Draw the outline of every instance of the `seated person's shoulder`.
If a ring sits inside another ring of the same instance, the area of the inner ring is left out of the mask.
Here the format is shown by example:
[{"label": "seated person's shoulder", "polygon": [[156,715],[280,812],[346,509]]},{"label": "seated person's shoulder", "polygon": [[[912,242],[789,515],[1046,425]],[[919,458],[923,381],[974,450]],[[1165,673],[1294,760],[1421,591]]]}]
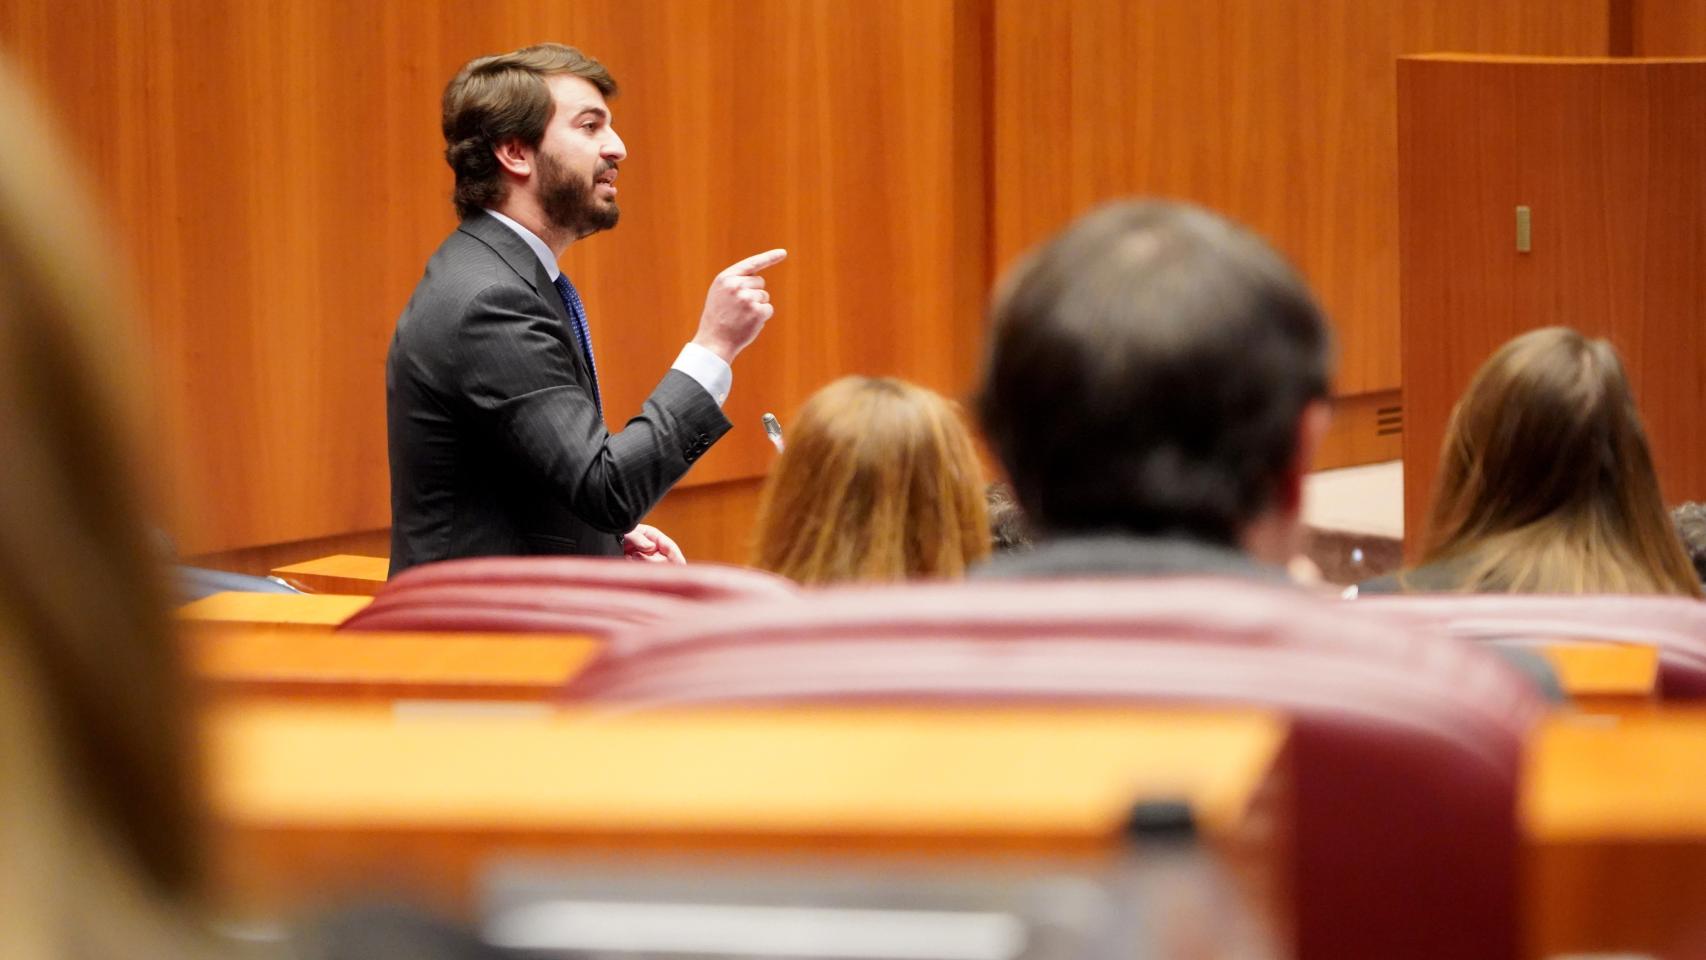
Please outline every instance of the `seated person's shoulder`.
[{"label": "seated person's shoulder", "polygon": [[1400,582],[1398,574],[1394,573],[1362,581],[1355,585],[1353,596],[1387,595],[1405,592],[1405,588]]},{"label": "seated person's shoulder", "polygon": [[1457,592],[1463,589],[1465,578],[1464,564],[1453,562],[1441,562],[1408,569],[1363,581],[1356,585],[1356,596],[1383,595],[1409,593],[1440,593]]},{"label": "seated person's shoulder", "polygon": [[332,911],[319,915],[293,932],[293,956],[305,960],[501,960],[518,956],[488,944],[468,930],[412,908],[398,905],[362,905]]}]

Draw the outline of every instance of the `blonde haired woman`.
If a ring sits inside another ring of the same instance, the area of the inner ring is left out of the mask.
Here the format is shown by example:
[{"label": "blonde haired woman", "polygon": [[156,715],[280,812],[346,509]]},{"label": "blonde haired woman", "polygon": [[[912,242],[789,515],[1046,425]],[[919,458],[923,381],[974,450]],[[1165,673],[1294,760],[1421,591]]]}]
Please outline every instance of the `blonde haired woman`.
[{"label": "blonde haired woman", "polygon": [[982,470],[971,438],[956,406],[934,392],[897,379],[850,376],[826,386],[811,397],[790,426],[786,448],[763,491],[754,564],[808,585],[958,577],[990,552]]},{"label": "blonde haired woman", "polygon": [[1525,333],[1503,346],[1479,369],[1448,423],[1420,567],[1363,585],[1361,591],[1665,594],[1700,596],[1701,588],[1665,511],[1646,435],[1619,357],[1608,341],[1588,338],[1571,329],[1555,327]]}]

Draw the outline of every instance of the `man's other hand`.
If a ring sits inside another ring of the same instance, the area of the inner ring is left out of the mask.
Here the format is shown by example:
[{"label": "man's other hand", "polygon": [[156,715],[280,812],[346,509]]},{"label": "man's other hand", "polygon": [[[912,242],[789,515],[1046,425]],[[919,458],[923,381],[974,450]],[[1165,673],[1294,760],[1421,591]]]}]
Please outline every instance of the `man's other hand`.
[{"label": "man's other hand", "polygon": [[670,538],[654,527],[642,523],[623,537],[624,554],[628,560],[651,562],[685,564],[687,560],[678,545]]},{"label": "man's other hand", "polygon": [[788,256],[785,249],[774,249],[742,260],[720,272],[710,286],[694,343],[711,351],[731,364],[736,355],[756,338],[774,311],[761,272],[781,262]]}]

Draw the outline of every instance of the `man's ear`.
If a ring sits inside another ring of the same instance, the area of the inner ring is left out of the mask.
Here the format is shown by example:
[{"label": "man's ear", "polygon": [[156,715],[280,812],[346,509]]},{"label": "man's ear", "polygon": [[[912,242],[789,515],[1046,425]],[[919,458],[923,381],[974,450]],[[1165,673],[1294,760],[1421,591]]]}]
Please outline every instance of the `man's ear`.
[{"label": "man's ear", "polygon": [[493,153],[502,168],[511,175],[524,179],[531,175],[533,151],[517,139],[510,139],[493,145]]},{"label": "man's ear", "polygon": [[1310,470],[1331,423],[1331,406],[1329,401],[1322,399],[1310,402],[1301,413],[1296,427],[1297,433],[1293,459],[1280,486],[1278,506],[1287,514],[1296,515],[1302,511],[1303,479]]}]

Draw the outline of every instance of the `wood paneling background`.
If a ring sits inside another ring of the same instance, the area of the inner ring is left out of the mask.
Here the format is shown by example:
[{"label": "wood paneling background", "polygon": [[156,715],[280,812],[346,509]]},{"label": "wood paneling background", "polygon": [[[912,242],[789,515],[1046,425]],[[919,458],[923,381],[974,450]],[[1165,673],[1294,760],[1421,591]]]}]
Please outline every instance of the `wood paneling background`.
[{"label": "wood paneling background", "polygon": [[706,287],[717,270],[754,251],[786,245],[793,256],[772,274],[778,314],[764,337],[737,361],[731,433],[690,475],[689,485],[762,475],[772,454],[757,423],[765,409],[785,415],[819,385],[852,370],[901,375],[951,393],[962,390],[972,369],[984,283],[982,5],[954,0],[844,4],[821,0],[623,0],[487,3],[196,2],[128,5],[106,0],[0,4],[0,43],[51,98],[112,214],[114,248],[91,254],[133,258],[158,373],[159,439],[175,472],[179,544],[186,554],[331,536],[388,524],[382,362],[394,322],[431,251],[453,225],[437,115],[442,86],[465,60],[547,38],[569,39],[605,61],[624,88],[613,109],[631,154],[623,172],[623,224],[575,247],[564,261],[588,301],[613,424],[638,405],[694,330]]},{"label": "wood paneling background", "polygon": [[1616,0],[1614,6],[1621,4],[1628,7],[1626,18],[1629,22],[1631,55],[1651,57],[1706,55],[1706,3],[1701,0]]},{"label": "wood paneling background", "polygon": [[995,265],[999,269],[1082,211],[1106,199],[1141,194],[1189,199],[1231,214],[1272,239],[1305,273],[1335,324],[1341,349],[1337,392],[1346,395],[1399,388],[1394,58],[1402,53],[1447,50],[1549,54],[1603,54],[1607,27],[1607,0],[1060,0],[995,0],[994,157]]},{"label": "wood paneling background", "polygon": [[[1706,137],[1706,63],[1598,60],[1540,62],[1515,59],[1416,58],[1400,64],[1406,422],[1404,449],[1407,532],[1422,531],[1446,420],[1474,372],[1497,347],[1523,330],[1562,324],[1611,340],[1622,355],[1646,425],[1668,501],[1706,498],[1706,451],[1700,444],[1699,415],[1706,406],[1706,334],[1700,318],[1706,295]],[[1515,250],[1515,206],[1532,210],[1532,253]]]},{"label": "wood paneling background", "polygon": [[393,323],[430,252],[453,224],[436,111],[443,84],[467,58],[553,37],[578,44],[607,62],[624,87],[614,113],[632,154],[623,171],[623,224],[572,249],[564,262],[589,302],[611,418],[634,408],[693,330],[707,281],[728,262],[760,249],[786,245],[793,257],[771,274],[779,312],[769,331],[738,361],[729,412],[737,425],[659,511],[688,527],[693,555],[738,560],[746,548],[723,540],[751,516],[752,494],[771,457],[756,422],[765,409],[786,417],[813,389],[846,372],[899,374],[961,396],[977,363],[987,285],[1017,254],[1099,200],[1138,193],[1183,196],[1227,211],[1274,238],[1311,279],[1340,331],[1342,396],[1399,389],[1395,55],[1434,50],[1603,55],[1619,30],[1637,52],[1672,52],[1706,38],[1701,5],[1690,0],[922,0],[627,0],[371,3],[204,0],[139,5],[110,0],[0,0],[0,43],[55,104],[112,217],[112,255],[132,262],[157,374],[160,459],[174,466],[179,540],[186,554],[336,537],[388,523],[381,365]]}]

